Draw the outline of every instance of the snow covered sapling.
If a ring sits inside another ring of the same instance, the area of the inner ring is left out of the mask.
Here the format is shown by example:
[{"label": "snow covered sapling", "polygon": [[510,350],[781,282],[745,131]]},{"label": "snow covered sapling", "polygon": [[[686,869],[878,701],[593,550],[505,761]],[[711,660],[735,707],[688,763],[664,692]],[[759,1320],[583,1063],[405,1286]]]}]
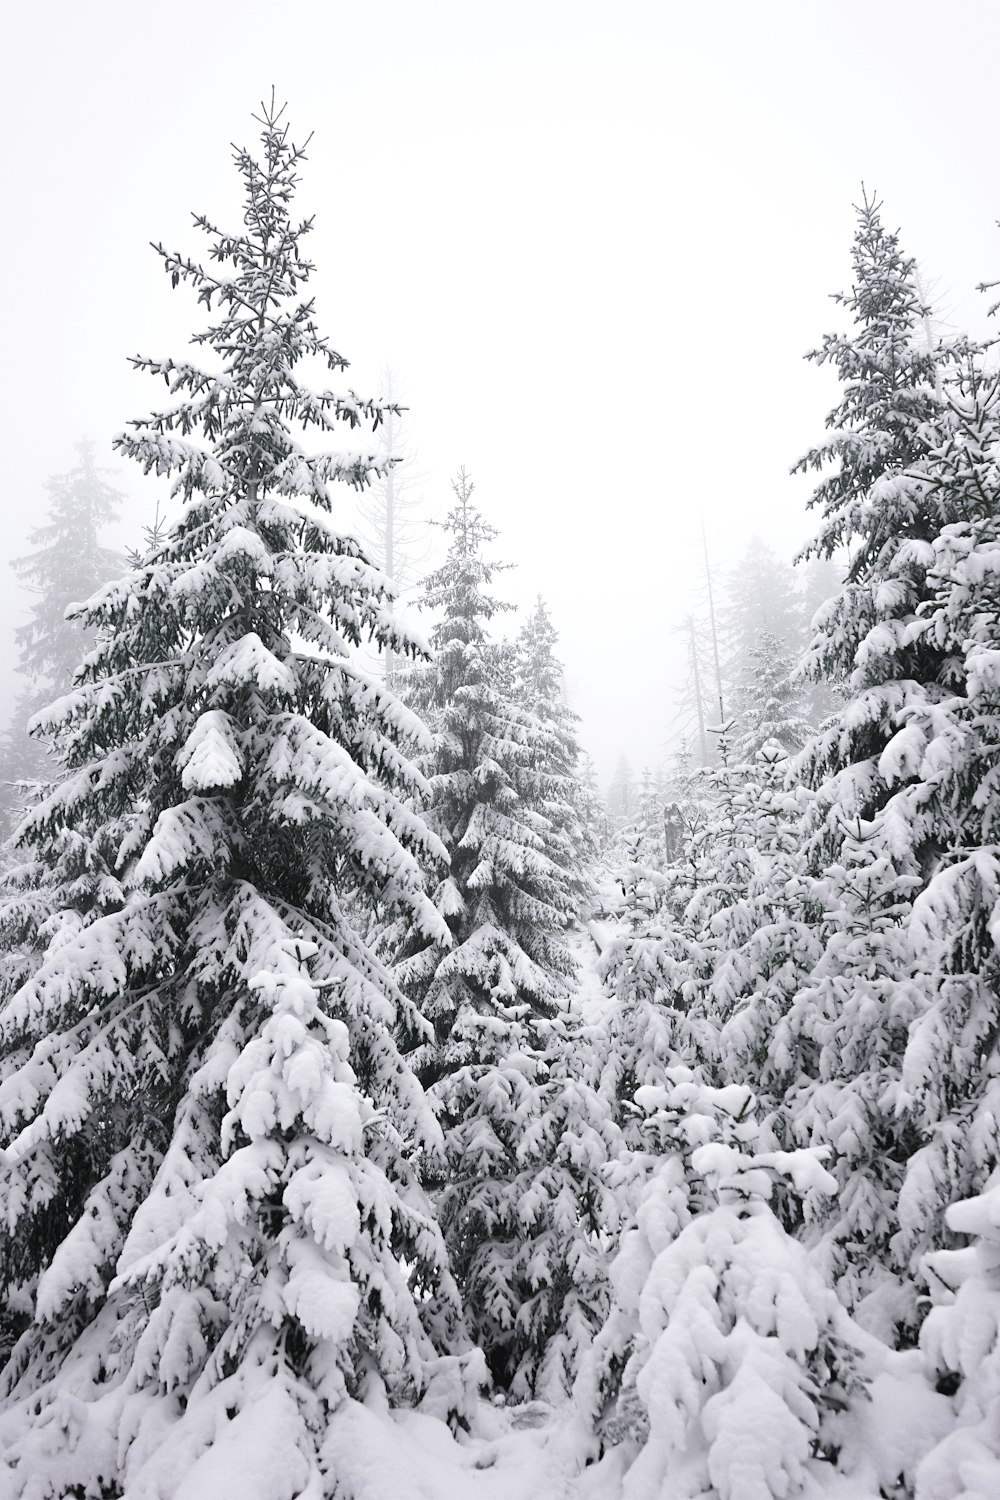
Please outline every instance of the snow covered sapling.
[{"label": "snow covered sapling", "polygon": [[750,1091],[739,1086],[711,1089],[688,1069],[671,1068],[663,1085],[645,1087],[638,1095],[650,1133],[660,1141],[663,1156],[641,1199],[635,1228],[626,1232],[612,1270],[615,1305],[578,1382],[576,1397],[590,1412],[605,1446],[624,1443],[629,1466],[623,1492],[632,1500],[654,1500],[670,1482],[679,1494],[711,1493],[737,1500],[794,1494],[814,1461],[835,1456],[831,1424],[859,1384],[856,1347],[852,1349],[846,1317],[799,1245],[785,1233],[769,1204],[776,1178],[801,1195],[829,1192],[834,1186],[814,1153],[765,1150]]},{"label": "snow covered sapling", "polygon": [[679,1064],[695,1067],[715,1057],[716,1043],[714,1028],[691,1017],[691,1004],[696,992],[690,934],[678,926],[668,902],[669,879],[635,859],[618,872],[622,895],[616,926],[601,955],[597,968],[611,1002],[593,1034],[589,1063],[594,1082],[631,1150],[645,1150],[646,1136],[640,1127],[641,1113],[635,1103],[637,1089],[660,1082],[665,1068]]},{"label": "snow covered sapling", "polygon": [[719,1081],[738,1080],[752,1087],[766,1110],[779,1109],[785,1092],[795,1077],[785,1038],[786,1019],[792,1000],[823,948],[816,921],[821,911],[810,898],[802,849],[802,827],[809,794],[789,781],[787,756],[771,741],[749,762],[710,773],[717,788],[715,809],[694,844],[703,878],[687,906],[686,919],[698,937],[699,968],[695,1013],[719,1031]]},{"label": "snow covered sapling", "polygon": [[415,1180],[413,1154],[440,1152],[440,1129],[392,1037],[423,1026],[345,916],[344,893],[400,911],[428,940],[448,943],[448,931],[425,893],[419,860],[444,854],[408,802],[424,785],[403,748],[423,735],[412,715],[357,663],[361,640],[414,651],[389,609],[391,586],[333,519],[333,481],[363,482],[378,460],[371,454],[308,453],[298,435],[379,418],[378,404],[302,384],[300,364],[346,365],[317,330],[302,242],[312,223],[290,216],[303,155],[273,105],[262,116],[263,157],[235,151],[245,196],[242,228],[229,234],[200,219],[216,269],[159,248],[171,282],[190,284],[215,321],[195,339],[216,357],[210,369],[172,358],[133,361],[166,381],[174,399],[117,441],[145,469],[171,475],[184,511],[155,555],[93,597],[79,615],[99,636],[70,693],[45,715],[66,756],[67,776],[25,823],[24,842],[39,845],[72,829],[113,829],[126,904],[52,946],[35,974],[0,1010],[0,1046],[19,1050],[0,1087],[5,1217],[0,1232],[2,1282],[34,1290],[33,1320],[13,1351],[0,1388],[1,1488],[6,1495],[216,1492],[227,1466],[242,1452],[248,1497],[329,1490],[323,1437],[345,1396],[384,1393],[392,1403],[417,1398],[458,1315],[442,1241]]},{"label": "snow covered sapling", "polygon": [[912,1343],[919,1323],[917,1289],[897,1240],[899,1193],[907,1159],[919,1143],[899,1077],[910,1026],[925,1004],[904,925],[917,877],[899,875],[890,860],[863,838],[845,838],[841,860],[808,884],[810,899],[822,914],[813,931],[822,951],[811,972],[803,978],[776,1041],[786,1060],[784,1086],[775,1102],[784,1142],[805,1146],[821,1144],[829,1148],[828,1166],[838,1183],[838,1195],[812,1203],[804,1235],[844,1303],[866,1327],[891,1346]]},{"label": "snow covered sapling", "polygon": [[933,1448],[917,1470],[916,1500],[987,1500],[1000,1491],[1000,1174],[995,1173],[982,1193],[953,1205],[946,1211],[949,1230],[972,1240],[965,1248],[939,1251],[926,1257],[924,1271],[934,1305],[924,1324],[919,1342],[937,1388],[954,1396],[957,1420],[940,1443]]}]

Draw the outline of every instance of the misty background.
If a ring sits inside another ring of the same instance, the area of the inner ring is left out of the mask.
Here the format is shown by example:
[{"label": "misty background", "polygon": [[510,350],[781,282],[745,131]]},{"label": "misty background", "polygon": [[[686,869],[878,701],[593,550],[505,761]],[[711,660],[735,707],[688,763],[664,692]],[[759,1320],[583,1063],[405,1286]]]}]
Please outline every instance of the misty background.
[{"label": "misty background", "polygon": [[[443,516],[459,466],[468,468],[485,515],[501,532],[495,555],[516,562],[498,591],[521,606],[543,593],[558,629],[571,701],[604,786],[624,749],[635,768],[660,761],[676,733],[686,654],[677,627],[698,599],[702,518],[714,566],[723,577],[756,533],[787,560],[816,527],[803,508],[809,480],[789,477],[790,464],[821,436],[835,381],[801,356],[847,320],[828,297],[850,283],[849,251],[862,180],[884,200],[884,220],[919,261],[943,323],[982,333],[988,301],[974,287],[1000,274],[1000,190],[991,171],[994,77],[1000,22],[990,6],[897,1],[746,4],[430,3],[176,3],[167,8],[100,1],[81,7],[48,3],[7,13],[4,72],[10,122],[2,166],[6,227],[0,247],[6,311],[1,383],[7,481],[0,546],[5,561],[26,551],[26,531],[45,511],[44,479],[74,467],[74,442],[87,435],[128,500],[111,542],[134,546],[165,489],[113,456],[111,438],[160,399],[155,383],[130,371],[129,354],[180,355],[201,311],[172,293],[148,241],[199,255],[205,244],[190,215],[235,222],[238,190],[225,142],[255,139],[251,113],[273,84],[297,139],[314,132],[299,202],[317,221],[311,243],[319,323],[352,365],[347,384],[373,394],[387,365],[398,378],[424,516]],[[0,596],[0,718],[6,720],[16,683],[13,635],[28,599],[6,566]]]}]

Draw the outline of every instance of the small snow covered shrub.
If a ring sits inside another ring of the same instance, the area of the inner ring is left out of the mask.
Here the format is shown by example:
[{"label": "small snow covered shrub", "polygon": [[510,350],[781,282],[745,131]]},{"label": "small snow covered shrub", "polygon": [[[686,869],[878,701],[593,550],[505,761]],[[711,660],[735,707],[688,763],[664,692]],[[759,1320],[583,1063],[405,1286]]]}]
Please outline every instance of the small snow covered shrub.
[{"label": "small snow covered shrub", "polygon": [[972,1242],[965,1248],[934,1252],[926,1258],[927,1278],[934,1303],[921,1332],[921,1347],[939,1389],[954,1393],[956,1420],[950,1431],[922,1462],[917,1475],[916,1500],[991,1500],[1000,1493],[1000,1175],[995,1174],[983,1194],[953,1205],[946,1213],[948,1227],[955,1233],[970,1236]]},{"label": "small snow covered shrub", "polygon": [[836,1188],[815,1151],[762,1150],[748,1089],[710,1089],[686,1069],[674,1068],[665,1087],[641,1089],[637,1097],[665,1151],[641,1197],[634,1229],[626,1232],[612,1270],[613,1308],[579,1379],[575,1394],[603,1446],[624,1445],[627,1461],[625,1500],[660,1500],[660,1496],[717,1496],[721,1500],[780,1500],[803,1491],[809,1475],[839,1460],[844,1410],[864,1399],[866,1379],[863,1356],[864,1339],[813,1266],[806,1250],[787,1234],[770,1204],[776,1185],[804,1197]]}]

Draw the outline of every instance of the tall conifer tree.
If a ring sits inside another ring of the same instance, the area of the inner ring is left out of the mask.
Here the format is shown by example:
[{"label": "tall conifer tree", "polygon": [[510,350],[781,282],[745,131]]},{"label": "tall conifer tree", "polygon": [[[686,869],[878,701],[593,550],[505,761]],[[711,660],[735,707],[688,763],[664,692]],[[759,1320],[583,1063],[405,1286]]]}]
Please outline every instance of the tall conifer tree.
[{"label": "tall conifer tree", "polygon": [[[889,800],[889,786],[879,770],[879,757],[913,705],[948,692],[948,658],[925,636],[914,637],[912,628],[920,603],[929,596],[926,556],[910,543],[930,542],[952,517],[947,496],[932,486],[926,472],[934,422],[943,407],[937,380],[950,351],[926,347],[915,262],[903,253],[897,236],[883,227],[879,203],[864,196],[852,253],[854,279],[851,291],[834,298],[855,320],[850,334],[830,334],[809,358],[834,365],[843,385],[842,398],[826,419],[832,435],[800,459],[796,471],[826,471],[809,503],[823,515],[821,530],[802,555],[831,558],[843,548],[850,554],[846,580],[839,596],[826,605],[808,655],[809,668],[817,677],[849,683],[849,701],[808,747],[801,764],[810,782],[817,787],[818,838],[824,853],[836,852],[844,820],[869,819]],[[913,830],[918,846],[891,850],[901,860],[919,859],[919,829]]]},{"label": "tall conifer tree", "polygon": [[811,657],[813,671],[845,684],[844,701],[802,753],[798,764],[817,791],[807,824],[815,896],[828,918],[825,950],[784,1027],[781,1044],[790,1072],[784,1105],[792,1129],[833,1146],[832,1169],[842,1188],[834,1218],[823,1229],[841,1295],[853,1306],[872,1291],[875,1278],[865,1268],[874,1248],[887,1276],[870,1311],[881,1334],[909,1340],[915,1332],[916,1307],[904,1286],[906,1258],[894,1234],[904,1162],[915,1145],[901,1074],[908,1025],[922,1008],[902,930],[937,843],[936,814],[919,792],[919,764],[909,752],[914,715],[935,715],[956,689],[955,657],[920,626],[921,613],[933,594],[934,542],[955,515],[955,496],[933,480],[933,454],[962,347],[928,348],[916,266],[882,224],[879,205],[867,196],[860,209],[853,253],[854,283],[850,294],[836,298],[855,318],[851,334],[828,336],[813,359],[834,364],[843,384],[842,399],[826,420],[832,435],[797,466],[828,471],[811,499],[825,520],[807,554],[830,558],[844,548],[849,558],[843,590],[818,613]]},{"label": "tall conifer tree", "polygon": [[561,871],[577,913],[591,895],[588,866],[593,862],[595,832],[584,827],[588,809],[582,780],[576,726],[579,718],[567,704],[563,667],[556,654],[558,637],[543,599],[540,595],[516,639],[513,690],[516,701],[538,721],[534,734],[534,805],[550,825],[543,835],[546,852]]},{"label": "tall conifer tree", "polygon": [[46,519],[28,533],[33,551],[13,561],[13,569],[34,598],[26,621],[14,631],[20,654],[18,669],[26,684],[15,700],[11,720],[1,747],[4,787],[3,802],[11,828],[16,824],[30,803],[33,790],[58,776],[58,767],[40,740],[28,737],[27,725],[36,713],[69,688],[74,671],[93,640],[92,633],[82,629],[79,619],[66,620],[68,606],[82,601],[122,563],[120,557],[101,543],[101,531],[117,517],[122,496],[109,482],[107,473],[95,464],[93,443],[85,439],[77,444],[78,462],[67,474],[52,477],[44,485],[49,496]]},{"label": "tall conifer tree", "polygon": [[[571,749],[554,708],[536,712],[551,692],[554,661],[546,640],[513,654],[499,650],[488,634],[489,622],[503,606],[489,591],[497,566],[483,554],[495,534],[472,501],[472,483],[463,470],[454,487],[456,502],[444,523],[451,541],[446,561],[426,580],[426,602],[441,613],[433,634],[434,664],[413,672],[413,695],[435,731],[435,747],[426,767],[431,791],[425,815],[451,856],[433,896],[450,935],[450,944],[404,933],[395,974],[435,1028],[435,1041],[414,1051],[412,1062],[431,1089],[445,1133],[448,1169],[438,1194],[439,1211],[472,1338],[485,1351],[497,1384],[520,1395],[565,1389],[583,1345],[605,1311],[600,1244],[612,1208],[600,1176],[615,1134],[607,1113],[569,1064],[571,1020],[563,1014],[575,968],[566,940],[577,900],[565,837],[573,819],[563,767]],[[518,674],[527,705],[513,697]]]},{"label": "tall conifer tree", "polygon": [[117,440],[120,451],[173,481],[184,512],[155,556],[93,596],[79,617],[100,636],[70,692],[46,716],[66,755],[67,777],[28,819],[24,841],[40,845],[74,827],[112,827],[127,903],[51,949],[36,974],[0,1011],[0,1045],[8,1062],[0,1092],[5,1216],[0,1235],[0,1277],[32,1296],[32,1320],[11,1355],[0,1389],[0,1489],[5,1495],[162,1493],[182,1477],[190,1493],[220,1493],[230,1469],[282,1476],[281,1494],[330,1492],[325,1439],[345,1398],[379,1390],[393,1403],[416,1400],[436,1370],[435,1353],[456,1313],[442,1242],[415,1180],[414,1154],[440,1151],[440,1130],[392,1035],[423,1025],[346,919],[344,895],[398,909],[430,940],[448,943],[448,930],[425,894],[419,859],[444,852],[406,803],[423,785],[402,747],[422,733],[410,712],[356,664],[361,640],[413,652],[391,612],[391,586],[335,522],[333,482],[364,483],[378,457],[306,450],[301,429],[330,434],[381,414],[377,403],[301,383],[305,359],[341,373],[347,363],[318,332],[302,242],[312,223],[291,217],[303,149],[294,145],[274,103],[261,116],[263,154],[234,153],[245,194],[242,227],[230,234],[201,217],[214,268],[157,246],[171,283],[190,285],[214,320],[194,341],[214,357],[206,368],[185,359],[134,359],[135,366],[165,380],[172,402]]}]

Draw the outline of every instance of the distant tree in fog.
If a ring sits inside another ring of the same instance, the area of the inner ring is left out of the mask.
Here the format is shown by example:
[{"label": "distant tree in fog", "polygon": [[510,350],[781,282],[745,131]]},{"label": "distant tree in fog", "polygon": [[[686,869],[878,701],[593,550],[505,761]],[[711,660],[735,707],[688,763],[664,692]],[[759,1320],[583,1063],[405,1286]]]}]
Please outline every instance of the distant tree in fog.
[{"label": "distant tree in fog", "polygon": [[94,444],[86,439],[77,443],[78,463],[67,474],[50,477],[45,485],[49,501],[45,520],[27,534],[33,551],[10,564],[33,599],[26,621],[14,631],[19,651],[18,671],[26,682],[15,698],[11,718],[0,749],[0,799],[9,832],[32,797],[32,790],[52,779],[53,757],[44,740],[28,736],[27,725],[32,716],[69,689],[75,670],[96,639],[96,633],[65,617],[68,604],[85,601],[100,583],[120,567],[120,556],[100,542],[102,530],[116,518],[122,495],[109,483],[107,472],[94,465]]}]

